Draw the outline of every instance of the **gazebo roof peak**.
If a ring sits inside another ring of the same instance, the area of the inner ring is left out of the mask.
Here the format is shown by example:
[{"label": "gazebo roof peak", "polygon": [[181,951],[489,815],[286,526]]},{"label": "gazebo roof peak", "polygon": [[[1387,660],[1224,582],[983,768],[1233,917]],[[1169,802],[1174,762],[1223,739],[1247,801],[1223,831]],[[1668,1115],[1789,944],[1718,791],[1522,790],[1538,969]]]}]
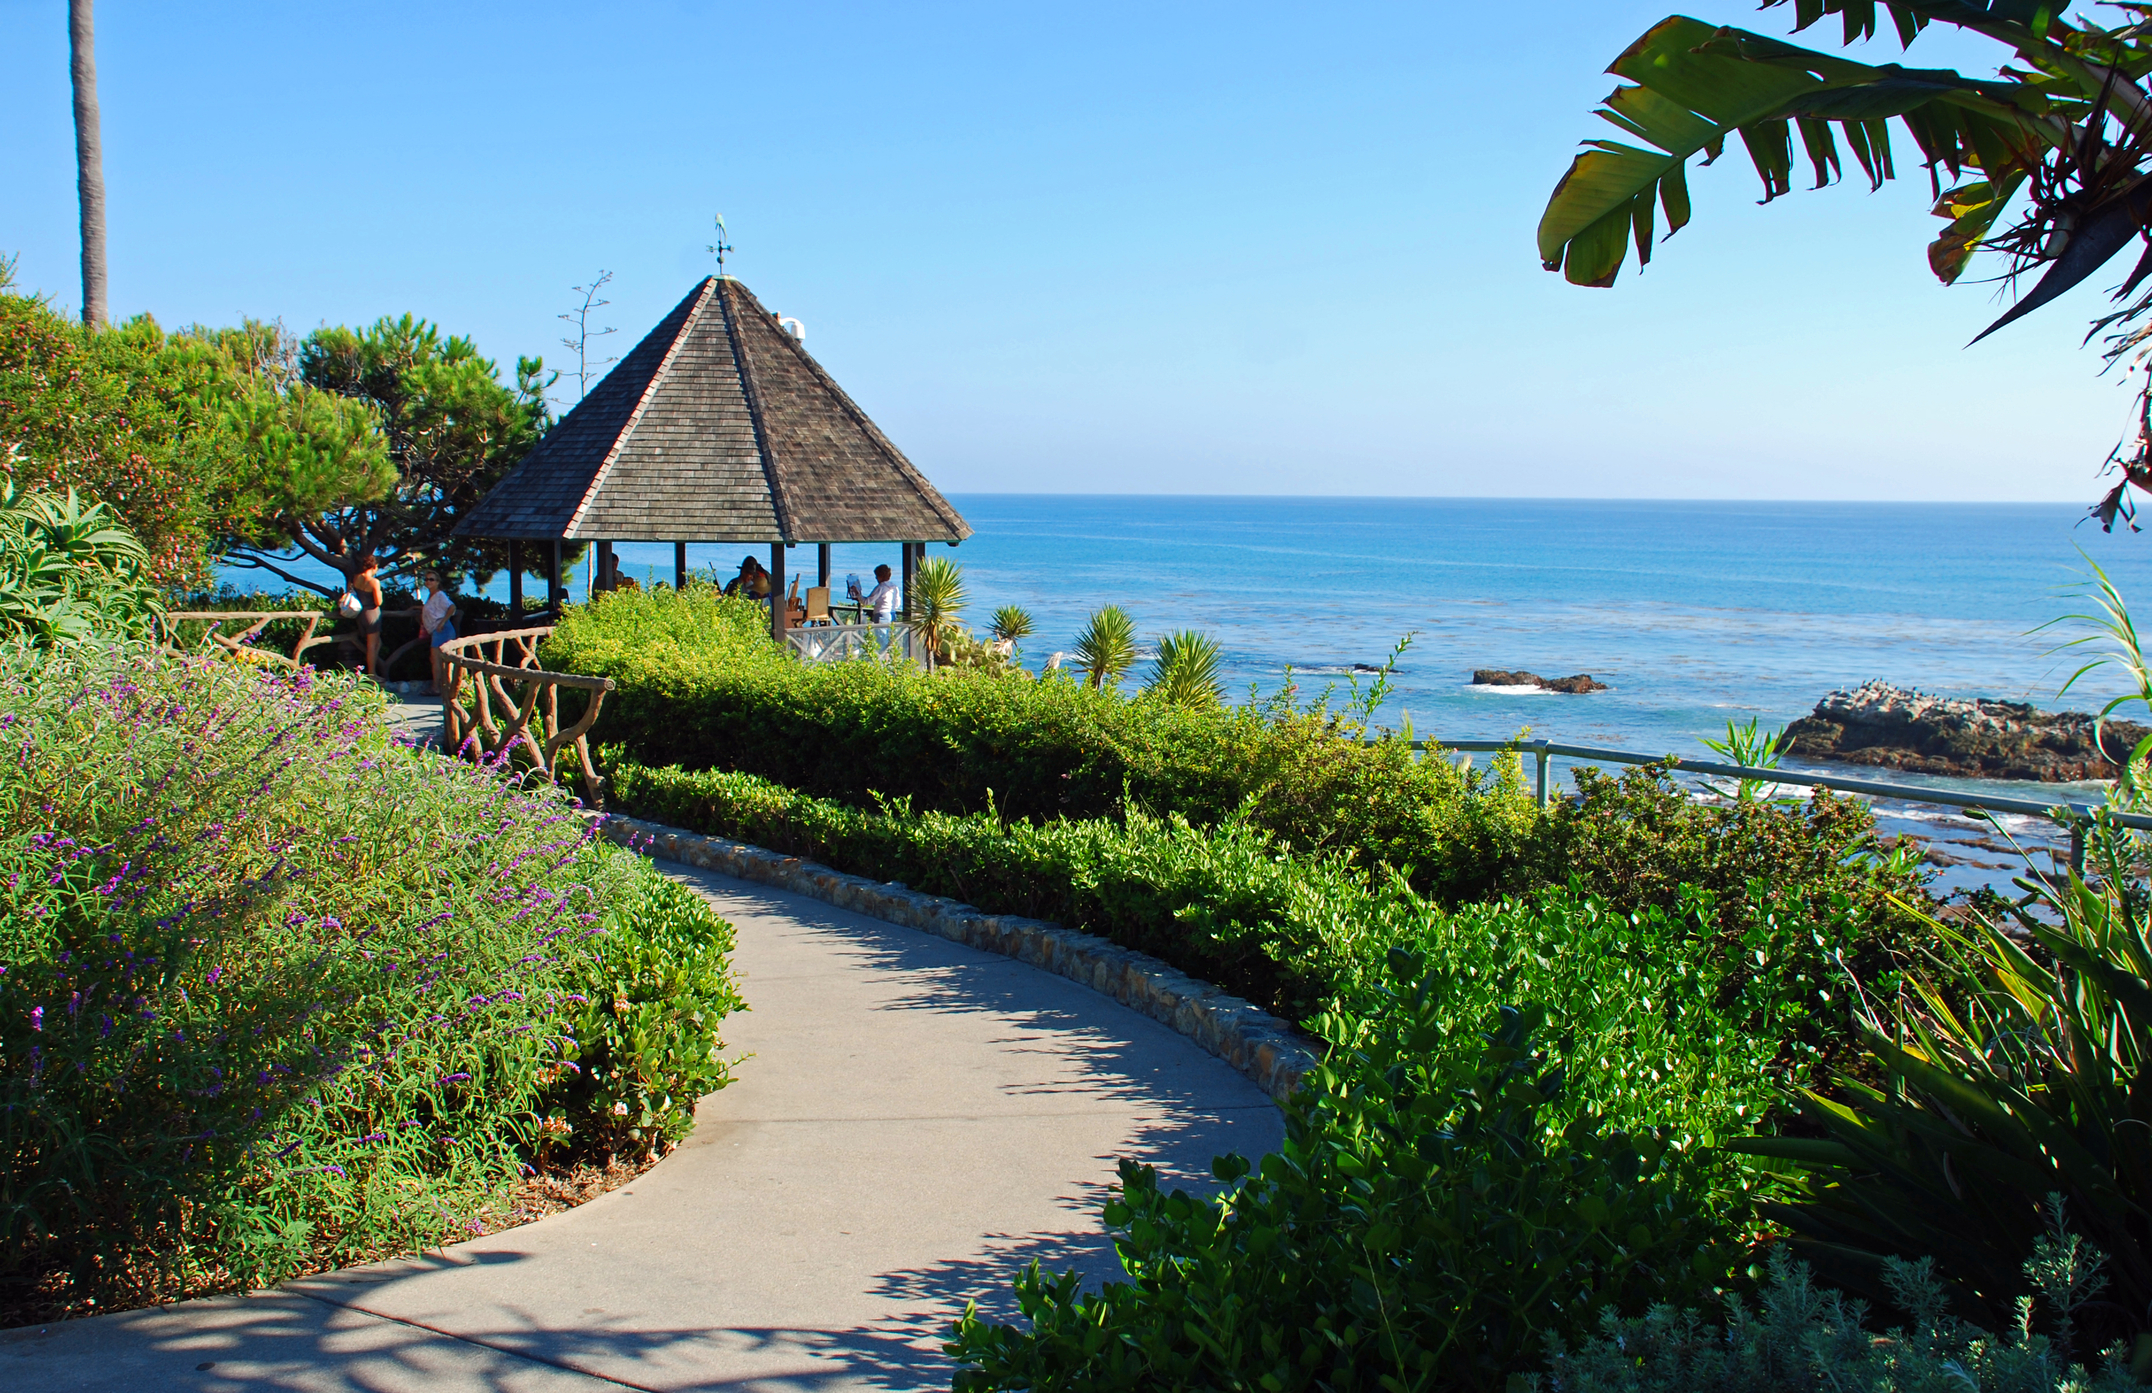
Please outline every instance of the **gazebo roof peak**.
[{"label": "gazebo roof peak", "polygon": [[958,541],[972,534],[964,520],[740,281],[730,276],[707,276],[609,373],[457,527],[462,535],[511,539],[773,542]]}]

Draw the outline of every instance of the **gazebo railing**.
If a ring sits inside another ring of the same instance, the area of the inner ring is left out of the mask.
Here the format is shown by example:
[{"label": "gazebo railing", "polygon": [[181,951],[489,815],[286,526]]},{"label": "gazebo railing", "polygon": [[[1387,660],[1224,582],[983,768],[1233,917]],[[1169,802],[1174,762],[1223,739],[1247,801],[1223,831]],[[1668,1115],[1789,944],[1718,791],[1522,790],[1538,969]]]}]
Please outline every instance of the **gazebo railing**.
[{"label": "gazebo railing", "polygon": [[786,643],[806,661],[820,663],[865,660],[916,660],[923,649],[911,628],[903,622],[813,625],[785,629]]},{"label": "gazebo railing", "polygon": [[[599,715],[604,696],[616,687],[611,679],[543,670],[538,661],[538,645],[553,628],[549,625],[449,640],[440,647],[448,684],[443,700],[444,751],[451,754],[466,753],[504,761],[521,750],[548,782],[558,782],[562,752],[573,749],[587,804],[602,806],[602,786],[591,760],[586,737]],[[558,702],[562,688],[586,694],[580,717],[563,726]]]},{"label": "gazebo railing", "polygon": [[[312,610],[290,611],[171,611],[157,617],[155,635],[161,650],[175,654],[187,651],[181,644],[181,627],[190,623],[206,623],[208,627],[197,643],[278,666],[297,667],[304,661],[307,649],[334,641],[332,635],[315,635],[323,614]],[[253,643],[271,623],[286,620],[304,621],[302,631],[289,656]],[[241,624],[245,620],[244,626],[227,632],[224,626]]]}]

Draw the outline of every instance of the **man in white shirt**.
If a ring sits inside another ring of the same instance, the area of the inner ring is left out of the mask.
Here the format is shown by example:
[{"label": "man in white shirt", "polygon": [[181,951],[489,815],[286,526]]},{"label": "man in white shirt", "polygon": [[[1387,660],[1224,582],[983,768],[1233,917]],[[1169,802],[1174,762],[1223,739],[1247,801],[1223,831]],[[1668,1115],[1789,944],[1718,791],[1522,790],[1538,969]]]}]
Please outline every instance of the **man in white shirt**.
[{"label": "man in white shirt", "polygon": [[878,583],[863,602],[872,609],[874,623],[892,623],[901,599],[901,588],[893,582],[891,568],[886,565],[876,566],[874,574]]}]

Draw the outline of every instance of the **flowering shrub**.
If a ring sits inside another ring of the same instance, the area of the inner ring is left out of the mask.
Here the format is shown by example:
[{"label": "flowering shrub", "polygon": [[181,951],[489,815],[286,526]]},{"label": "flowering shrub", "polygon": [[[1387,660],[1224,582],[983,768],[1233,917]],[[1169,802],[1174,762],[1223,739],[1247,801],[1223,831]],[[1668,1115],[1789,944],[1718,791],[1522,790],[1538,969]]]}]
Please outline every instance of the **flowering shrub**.
[{"label": "flowering shrub", "polygon": [[276,1279],[299,1269],[454,1237],[513,1185],[548,1131],[610,1136],[574,1085],[584,1048],[574,1029],[604,973],[599,944],[615,929],[631,938],[657,899],[676,939],[697,937],[713,953],[692,993],[698,1088],[723,1086],[714,1022],[737,1003],[721,960],[730,932],[695,901],[684,904],[644,861],[600,843],[573,804],[392,743],[371,707],[378,698],[340,681],[78,645],[0,651],[0,1224],[0,1274],[75,1307]]}]

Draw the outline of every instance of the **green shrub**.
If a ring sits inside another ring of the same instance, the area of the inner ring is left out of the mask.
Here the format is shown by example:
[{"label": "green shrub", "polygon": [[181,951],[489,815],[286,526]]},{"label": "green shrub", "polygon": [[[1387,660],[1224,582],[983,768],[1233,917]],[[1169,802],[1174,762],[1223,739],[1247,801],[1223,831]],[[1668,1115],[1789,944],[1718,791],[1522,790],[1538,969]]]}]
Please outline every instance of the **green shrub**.
[{"label": "green shrub", "polygon": [[1724,1279],[1735,1260],[1664,1135],[1613,1130],[1592,1113],[1562,1106],[1570,1087],[1562,1066],[1533,1047],[1542,1011],[1507,1009],[1469,1021],[1453,1008],[1445,975],[1400,952],[1392,960],[1394,992],[1351,1018],[1325,1018],[1331,1055],[1286,1106],[1286,1141],[1251,1174],[1241,1157],[1220,1157],[1213,1173],[1235,1186],[1213,1203],[1159,1191],[1151,1169],[1123,1162],[1121,1191],[1104,1212],[1129,1278],[1085,1295],[1079,1274],[1048,1279],[1034,1262],[1016,1281],[1027,1328],[989,1325],[968,1309],[947,1350],[960,1364],[958,1390],[1220,1388],[1275,1390],[1496,1389],[1544,1348],[1549,1335],[1584,1336],[1604,1309],[1635,1313]]},{"label": "green shrub", "polygon": [[2071,1362],[2075,1317],[2101,1291],[2101,1254],[2059,1229],[2043,1237],[2023,1270],[2027,1286],[2039,1290],[2055,1337],[2034,1332],[2029,1298],[2015,1323],[1994,1334],[1947,1314],[1947,1296],[1927,1263],[1894,1261],[1888,1270],[1894,1305],[1914,1315],[1914,1325],[1878,1336],[1863,1327],[1864,1303],[1812,1283],[1810,1270],[1775,1247],[1768,1258],[1770,1275],[1753,1312],[1738,1295],[1728,1294],[1726,1327],[1707,1325],[1696,1311],[1657,1306],[1640,1319],[1606,1311],[1599,1333],[1572,1353],[1557,1344],[1546,1374],[1522,1376],[1520,1393],[1928,1393],[2123,1393],[2143,1387],[2118,1348],[2107,1352],[2095,1374]]},{"label": "green shrub", "polygon": [[244,391],[252,370],[234,344],[203,337],[168,336],[147,316],[96,331],[56,314],[42,298],[7,292],[7,268],[0,264],[0,456],[11,479],[28,490],[61,493],[70,487],[112,507],[148,548],[151,577],[159,585],[203,583],[211,572],[209,541],[216,528],[212,497],[229,470],[235,444],[221,417],[225,404]]},{"label": "green shrub", "polygon": [[[1818,788],[1807,803],[1743,800],[1701,804],[1668,777],[1664,765],[1648,765],[1611,776],[1591,767],[1576,770],[1577,796],[1554,807],[1535,836],[1517,882],[1523,885],[1579,879],[1587,888],[1625,906],[1673,906],[1687,889],[1710,890],[1734,916],[1728,924],[1736,929],[1752,904],[1826,912],[1842,897],[1858,913],[1905,930],[1918,926],[1918,914],[1893,904],[1894,899],[1925,907],[1928,878],[1914,855],[1887,850],[1878,843],[1873,812],[1865,802]],[[1759,903],[1747,892],[1759,884],[1767,893]]]},{"label": "green shrub", "polygon": [[643,1155],[681,1139],[693,1128],[695,1102],[729,1083],[730,1066],[722,1057],[721,1024],[730,1013],[746,1009],[730,970],[733,932],[696,894],[646,868],[647,890],[616,905],[602,925],[606,930],[570,968],[562,999],[578,1006],[565,1028],[576,1043],[570,1057],[578,1068],[553,1065],[543,1133],[578,1150]]},{"label": "green shrub", "polygon": [[1535,821],[1512,759],[1492,777],[1465,774],[1442,759],[1416,759],[1403,738],[1362,745],[1362,727],[1334,712],[1263,708],[1185,708],[1097,691],[1062,676],[1044,680],[965,669],[930,675],[902,663],[802,664],[772,644],[759,609],[694,586],[689,591],[619,592],[569,612],[543,650],[549,668],[611,677],[621,686],[608,699],[596,735],[646,765],[726,769],[757,774],[807,793],[866,806],[876,793],[931,812],[970,813],[993,807],[1003,819],[1092,818],[1116,813],[1129,802],[1210,826],[1240,817],[1294,851],[1345,853],[1361,863],[1413,868],[1416,883],[1449,901],[1475,898],[1493,884]]},{"label": "green shrub", "polygon": [[[75,644],[48,651],[0,649],[0,965],[0,1278],[72,1309],[273,1280],[305,1267],[442,1241],[514,1186],[538,1142],[548,1100],[576,1131],[603,1138],[615,1120],[586,1110],[616,1097],[676,1091],[681,1065],[618,1049],[603,1029],[583,1031],[584,1046],[631,1077],[581,1096],[573,1092],[575,996],[635,959],[632,936],[691,937],[692,922],[647,864],[595,840],[587,819],[568,801],[394,744],[366,690],[304,671],[275,677],[231,662],[169,660]],[[659,1051],[682,1057],[702,1040],[709,1009],[729,1003],[705,960],[698,981],[669,992],[698,1001],[706,1019]],[[710,942],[724,943],[723,925],[703,915]]]}]

